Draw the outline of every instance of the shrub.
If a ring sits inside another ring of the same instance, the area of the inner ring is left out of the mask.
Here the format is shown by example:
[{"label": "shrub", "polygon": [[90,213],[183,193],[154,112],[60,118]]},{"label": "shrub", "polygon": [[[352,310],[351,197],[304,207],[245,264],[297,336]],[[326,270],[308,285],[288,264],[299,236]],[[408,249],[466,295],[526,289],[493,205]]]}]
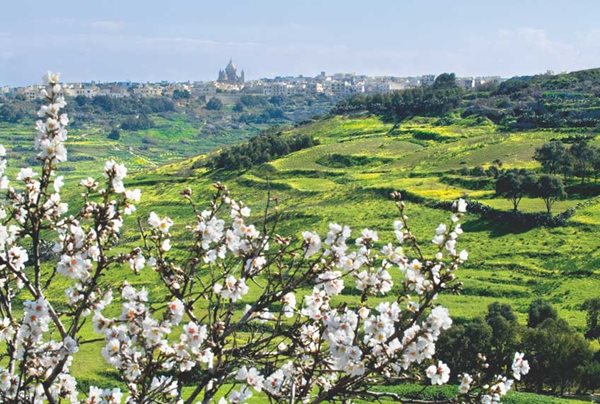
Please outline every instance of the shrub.
[{"label": "shrub", "polygon": [[135,117],[129,118],[124,121],[121,125],[121,129],[134,131],[150,129],[154,126],[154,124],[146,114],[142,114]]},{"label": "shrub", "polygon": [[213,97],[208,101],[206,105],[206,109],[211,110],[216,110],[214,111],[221,110],[223,107],[223,102],[219,99],[215,97]]},{"label": "shrub", "polygon": [[111,140],[119,140],[120,138],[120,131],[118,130],[119,129],[113,128],[108,135],[107,138]]}]

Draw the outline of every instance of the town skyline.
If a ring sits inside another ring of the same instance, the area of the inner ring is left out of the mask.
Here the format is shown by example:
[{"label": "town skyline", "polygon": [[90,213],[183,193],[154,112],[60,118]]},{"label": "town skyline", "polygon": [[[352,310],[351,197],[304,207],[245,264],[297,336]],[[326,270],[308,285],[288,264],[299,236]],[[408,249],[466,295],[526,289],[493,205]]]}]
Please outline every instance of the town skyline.
[{"label": "town skyline", "polygon": [[[187,94],[194,97],[213,97],[220,93],[230,94],[235,93],[239,94],[268,96],[321,95],[336,97],[345,97],[360,94],[381,94],[423,86],[432,86],[437,75],[430,74],[404,77],[394,76],[372,76],[349,73],[341,73],[327,74],[324,70],[315,76],[279,76],[246,81],[244,69],[239,70],[231,58],[225,68],[218,70],[217,80],[173,82],[166,81],[154,82],[133,82],[127,81],[105,82],[64,82],[63,86],[66,95],[75,97],[79,96],[88,97],[104,96],[112,98],[120,98],[132,96],[147,97],[173,96],[177,92]],[[0,84],[0,97],[20,96],[30,100],[41,99],[40,84],[13,87]],[[472,76],[470,77],[455,77],[456,84],[465,89],[477,88],[485,84],[498,83],[505,80],[498,76]]]},{"label": "town skyline", "polygon": [[[330,77],[343,75],[348,76],[379,78],[417,78],[425,76],[436,76],[443,73],[455,73],[458,78],[498,77],[506,80],[512,76],[490,75],[483,74],[465,75],[459,75],[454,72],[449,71],[431,72],[423,72],[420,74],[409,75],[389,74],[369,74],[362,72],[338,70],[328,71],[321,69],[315,69],[314,74],[310,73],[290,74],[283,72],[278,73],[271,76],[264,76],[258,77],[251,74],[246,76],[245,81],[249,82],[293,78],[315,78],[325,74]],[[220,81],[220,74],[226,70],[226,64],[221,61],[221,64],[215,63],[215,71],[212,76],[208,75],[204,78],[191,78],[176,80],[160,79],[152,80],[118,79],[120,78],[102,80],[93,78],[81,79],[70,79],[64,75],[61,71],[54,69],[49,69],[62,75],[66,83],[94,83],[98,84],[115,83],[189,83],[216,82]],[[29,81],[12,85],[8,83],[4,83],[0,81],[0,87],[7,86],[13,88],[36,85],[40,83],[40,78],[36,76]],[[247,71],[239,64],[235,58],[231,57],[228,61],[238,67],[243,74]],[[532,75],[539,74],[556,73],[550,70],[532,73]]]}]

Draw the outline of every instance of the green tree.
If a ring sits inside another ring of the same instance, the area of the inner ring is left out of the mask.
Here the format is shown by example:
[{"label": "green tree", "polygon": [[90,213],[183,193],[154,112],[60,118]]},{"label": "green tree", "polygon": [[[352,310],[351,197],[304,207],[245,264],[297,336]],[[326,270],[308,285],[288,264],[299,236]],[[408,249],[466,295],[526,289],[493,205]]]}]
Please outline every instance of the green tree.
[{"label": "green tree", "polygon": [[285,98],[282,96],[275,95],[277,96],[272,96],[269,100],[270,103],[274,105],[279,106],[283,105],[285,101]]},{"label": "green tree", "polygon": [[579,390],[582,392],[592,392],[600,389],[600,360],[599,359],[588,361],[582,365],[580,378],[579,385]]},{"label": "green tree", "polygon": [[590,145],[586,139],[580,138],[573,143],[569,150],[569,152],[573,159],[573,171],[575,175],[581,179],[581,183],[583,184],[586,178],[591,177],[595,163],[598,158],[598,150]]},{"label": "green tree", "polygon": [[494,178],[495,179],[497,179],[501,172],[500,171],[497,166],[493,165],[490,165],[486,171],[486,173],[487,175]]},{"label": "green tree", "polygon": [[588,363],[592,358],[592,353],[586,340],[579,334],[570,329],[565,320],[548,318],[535,328],[529,328],[524,332],[522,350],[527,353],[531,369],[526,381],[528,386],[538,392],[542,392],[546,386],[553,392],[558,392],[562,395],[568,389],[572,388],[580,381],[583,370],[583,364]]},{"label": "green tree", "polygon": [[528,318],[527,327],[532,328],[536,327],[547,319],[557,319],[557,313],[550,303],[542,299],[536,299],[530,303],[528,311]]},{"label": "green tree", "polygon": [[551,213],[552,206],[557,200],[561,200],[565,198],[566,194],[562,180],[556,176],[544,174],[538,178],[532,195],[543,199],[546,207],[547,213]]},{"label": "green tree", "polygon": [[456,82],[456,77],[454,73],[443,73],[436,77],[433,86],[434,89],[451,88],[455,88],[457,87]]},{"label": "green tree", "polygon": [[582,307],[586,312],[586,326],[585,337],[592,340],[596,340],[600,343],[600,298],[593,298],[585,301]]},{"label": "green tree", "polygon": [[523,197],[529,195],[534,191],[536,179],[532,174],[523,170],[518,170],[515,169],[507,171],[497,178],[495,186],[496,194],[509,200],[512,202],[514,211],[518,211],[518,205]]},{"label": "green tree", "polygon": [[596,158],[593,163],[592,168],[593,168],[594,182],[597,182],[599,177],[600,177],[600,150],[597,149]]},{"label": "green tree", "polygon": [[471,172],[471,175],[473,176],[482,177],[480,176],[485,176],[486,174],[485,170],[483,166],[479,165],[479,166],[474,167]]},{"label": "green tree", "polygon": [[502,171],[503,162],[499,159],[495,159],[492,163],[488,169],[488,174],[492,176],[495,180],[496,179],[501,175]]},{"label": "green tree", "polygon": [[113,128],[107,136],[108,139],[113,140],[119,140],[120,138],[120,132],[117,128]]},{"label": "green tree", "polygon": [[477,354],[489,355],[491,348],[492,333],[493,333],[492,327],[482,318],[476,318],[463,324],[458,324],[454,325],[446,332],[440,336],[438,352],[439,359],[447,363],[453,363],[453,377],[457,378],[460,373],[470,371],[477,367]]},{"label": "green tree", "polygon": [[569,152],[561,141],[551,141],[535,149],[534,159],[538,161],[542,165],[543,171],[553,175],[561,172],[561,166],[565,159],[565,155]]},{"label": "green tree", "polygon": [[221,110],[223,107],[223,102],[219,99],[215,97],[213,97],[208,101],[206,105],[206,109],[211,110]]},{"label": "green tree", "polygon": [[171,97],[175,100],[187,100],[191,98],[191,93],[187,90],[175,89],[173,92],[173,97]]},{"label": "green tree", "polygon": [[0,105],[0,122],[4,122],[15,123],[24,117],[25,117],[25,113],[15,106],[10,104],[5,103]]},{"label": "green tree", "polygon": [[519,329],[517,319],[510,305],[497,302],[488,305],[488,310],[485,320],[492,330],[491,344],[491,348],[488,354],[488,361],[490,364],[490,371],[497,374],[505,370],[512,360],[512,356],[517,348]]},{"label": "green tree", "polygon": [[124,121],[123,121],[121,125],[121,129],[134,131],[147,129],[151,128],[155,125],[146,114],[140,114],[139,116],[128,118]]}]

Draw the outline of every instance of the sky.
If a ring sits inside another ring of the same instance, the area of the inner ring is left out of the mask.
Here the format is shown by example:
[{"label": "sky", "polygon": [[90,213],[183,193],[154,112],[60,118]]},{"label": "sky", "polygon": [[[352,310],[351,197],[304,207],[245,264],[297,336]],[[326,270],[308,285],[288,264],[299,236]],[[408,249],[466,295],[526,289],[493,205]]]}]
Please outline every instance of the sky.
[{"label": "sky", "polygon": [[247,79],[288,75],[314,76],[322,71],[364,74],[405,76],[454,72],[459,76],[496,75],[505,77],[540,73],[550,70],[557,72],[600,67],[600,0],[367,0],[211,0],[0,0],[0,85],[24,85],[39,82],[44,71],[61,71],[64,81],[178,81],[215,80],[218,72],[232,58],[237,67],[245,70]]}]

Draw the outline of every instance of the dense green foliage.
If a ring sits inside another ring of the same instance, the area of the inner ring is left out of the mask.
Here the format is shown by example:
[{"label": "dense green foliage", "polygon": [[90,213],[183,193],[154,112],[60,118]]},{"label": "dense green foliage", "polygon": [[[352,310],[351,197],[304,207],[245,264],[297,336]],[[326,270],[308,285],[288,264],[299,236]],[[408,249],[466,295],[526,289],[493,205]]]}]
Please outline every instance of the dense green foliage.
[{"label": "dense green foliage", "polygon": [[597,178],[600,174],[600,148],[591,145],[589,139],[585,137],[577,137],[568,149],[563,143],[555,140],[547,143],[535,150],[534,158],[541,163],[543,171],[553,174],[560,173],[564,175],[565,179],[574,176],[580,178],[582,185],[586,179],[592,177]]},{"label": "dense green foliage", "polygon": [[466,104],[465,116],[472,114],[478,114],[486,116],[494,121],[515,128],[552,127],[585,127],[592,128],[597,127],[600,122],[600,104],[597,97],[600,91],[600,68],[556,75],[544,75],[515,77],[500,84],[497,88],[490,91],[478,91]]},{"label": "dense green foliage", "polygon": [[185,90],[175,89],[173,92],[173,97],[172,95],[173,100],[188,100],[191,98],[191,94],[189,91]]},{"label": "dense green foliage", "polygon": [[558,177],[545,174],[538,177],[535,184],[532,194],[532,196],[543,199],[546,206],[547,213],[551,213],[554,202],[566,198],[566,194],[562,180]]},{"label": "dense green foliage", "polygon": [[209,167],[220,169],[246,169],[258,164],[263,163],[299,150],[314,146],[315,142],[311,136],[301,134],[285,137],[280,133],[267,133],[253,138],[247,142],[225,149],[209,160]]},{"label": "dense green foliage", "polygon": [[133,117],[128,118],[121,123],[121,129],[135,131],[148,129],[153,128],[154,124],[148,116],[144,114],[140,114],[140,115]]},{"label": "dense green foliage", "polygon": [[534,156],[534,159],[540,162],[544,171],[550,174],[555,174],[562,173],[566,176],[571,170],[572,163],[569,151],[561,141],[553,140],[536,149]]},{"label": "dense green foliage", "polygon": [[477,359],[471,353],[476,352],[483,354],[491,365],[486,370],[491,374],[496,374],[509,368],[514,350],[526,352],[533,369],[524,381],[530,389],[539,393],[546,391],[563,394],[568,390],[581,392],[592,391],[600,387],[600,361],[594,357],[590,345],[581,334],[573,330],[564,320],[559,318],[556,311],[549,302],[537,298],[528,306],[529,318],[526,326],[520,325],[509,304],[491,303],[484,318],[480,317],[453,326],[440,340],[440,354],[447,363],[455,363],[453,371],[454,378],[476,365]]},{"label": "dense green foliage", "polygon": [[120,132],[117,128],[113,128],[107,136],[108,139],[113,140],[119,140],[121,136],[120,133]]},{"label": "dense green foliage", "polygon": [[499,196],[504,197],[512,202],[514,212],[518,210],[518,206],[522,198],[525,196],[533,194],[536,187],[536,178],[529,171],[521,169],[511,169],[499,176],[496,182],[496,194]]},{"label": "dense green foliage", "polygon": [[223,109],[223,102],[219,99],[215,97],[213,97],[207,102],[206,107],[208,110],[217,111]]},{"label": "dense green foliage", "polygon": [[2,103],[0,106],[0,122],[15,123],[24,118],[27,114],[27,112],[18,107],[11,103]]},{"label": "dense green foliage", "polygon": [[433,86],[427,86],[384,94],[369,96],[356,96],[339,103],[333,111],[335,113],[345,113],[366,110],[371,113],[384,116],[395,121],[400,121],[413,116],[443,116],[460,105],[462,90],[456,85],[454,74],[441,74],[436,80]]},{"label": "dense green foliage", "polygon": [[437,77],[433,86],[399,91],[384,95],[358,96],[340,102],[333,111],[337,113],[349,113],[365,110],[398,121],[418,115],[423,116],[441,116],[458,108],[463,117],[477,116],[486,118],[507,128],[517,129],[548,128],[600,128],[600,68],[582,71],[553,75],[543,75],[515,77],[498,84],[491,83],[466,91],[461,91],[454,83],[454,75],[445,73]]},{"label": "dense green foliage", "polygon": [[80,113],[94,113],[99,114],[106,113],[110,113],[126,115],[135,115],[167,112],[171,112],[175,110],[175,106],[172,100],[166,97],[132,97],[114,98],[106,96],[96,96],[92,98],[77,95],[69,105],[68,113],[76,115]]},{"label": "dense green foliage", "polygon": [[556,320],[558,317],[557,313],[554,307],[548,302],[540,298],[538,298],[529,304],[528,314],[527,327],[531,328],[535,328],[546,320],[551,319]]},{"label": "dense green foliage", "polygon": [[586,300],[582,306],[585,311],[586,309],[587,317],[587,321],[585,334],[586,338],[600,342],[600,297]]}]

